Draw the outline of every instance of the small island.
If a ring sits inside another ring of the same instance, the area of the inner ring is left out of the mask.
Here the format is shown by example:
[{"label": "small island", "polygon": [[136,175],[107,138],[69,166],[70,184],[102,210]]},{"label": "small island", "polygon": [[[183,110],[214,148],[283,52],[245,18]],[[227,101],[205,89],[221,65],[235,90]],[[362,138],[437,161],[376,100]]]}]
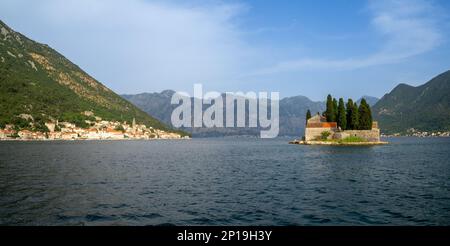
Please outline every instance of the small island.
[{"label": "small island", "polygon": [[361,145],[383,145],[388,143],[380,140],[380,130],[377,122],[373,121],[370,106],[365,99],[362,99],[359,106],[350,98],[345,105],[343,98],[338,101],[330,95],[327,96],[326,110],[322,115],[318,112],[315,116],[311,116],[310,110],[307,110],[305,132],[305,136],[300,140],[295,140],[288,143],[292,144],[315,145],[346,145],[350,146]]}]

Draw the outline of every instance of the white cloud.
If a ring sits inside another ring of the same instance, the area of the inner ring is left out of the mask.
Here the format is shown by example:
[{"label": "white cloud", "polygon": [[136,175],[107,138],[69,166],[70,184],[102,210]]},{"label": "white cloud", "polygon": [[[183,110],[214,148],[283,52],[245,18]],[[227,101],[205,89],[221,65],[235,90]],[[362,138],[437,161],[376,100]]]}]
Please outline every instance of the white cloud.
[{"label": "white cloud", "polygon": [[204,2],[200,4],[169,1],[119,0],[43,0],[37,1],[15,0],[1,0],[2,9],[0,13],[17,26],[24,29],[19,29],[43,42],[48,42],[55,48],[108,85],[120,92],[152,91],[170,88],[176,89],[189,88],[195,83],[219,82],[233,76],[245,66],[244,62],[252,49],[243,42],[238,29],[234,23],[235,18],[247,8],[241,4],[227,4],[219,2]]},{"label": "white cloud", "polygon": [[431,5],[431,3],[419,0],[406,2],[394,0],[394,1],[381,0],[379,1],[371,1],[368,9],[372,15],[371,24],[384,41],[379,49],[366,57],[360,58],[336,59],[308,58],[304,58],[279,62],[273,66],[257,70],[247,75],[250,76],[255,76],[302,70],[328,69],[343,70],[350,70],[372,66],[399,62],[411,57],[427,52],[438,46],[442,38],[438,27],[439,17],[435,14],[439,12],[437,8]]},{"label": "white cloud", "polygon": [[[246,21],[240,17],[253,9],[244,4],[226,3],[218,0],[186,2],[175,0],[160,1],[138,0],[0,0],[0,17],[17,30],[38,41],[47,43],[106,85],[119,93],[134,93],[167,89],[190,91],[194,83],[204,83],[206,90],[233,90],[260,86],[280,88],[280,83],[271,83],[277,81],[298,83],[299,76],[292,72],[307,71],[315,84],[324,71],[349,71],[359,68],[399,62],[431,50],[438,46],[443,38],[437,25],[440,20],[436,6],[420,0],[402,1],[371,1],[365,13],[370,13],[369,31],[373,31],[380,42],[377,49],[367,55],[355,56],[349,53],[346,59],[317,56],[299,56],[297,60],[292,53],[307,53],[307,45],[299,40],[294,44],[282,45],[285,37],[275,38],[280,33],[293,33],[303,24],[295,20],[290,25],[244,28],[238,24]],[[366,38],[365,33],[349,33],[327,36],[329,42],[351,42],[365,46],[361,41]]]}]

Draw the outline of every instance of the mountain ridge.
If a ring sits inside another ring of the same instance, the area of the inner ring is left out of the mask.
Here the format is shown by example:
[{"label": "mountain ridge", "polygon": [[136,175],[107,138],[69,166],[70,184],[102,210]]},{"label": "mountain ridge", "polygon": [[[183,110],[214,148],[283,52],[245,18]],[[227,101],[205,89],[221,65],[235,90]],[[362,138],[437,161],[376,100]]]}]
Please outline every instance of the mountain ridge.
[{"label": "mountain ridge", "polygon": [[390,92],[385,95],[373,106],[374,116],[381,124],[385,133],[390,134],[398,133],[403,134],[407,132],[422,131],[450,131],[450,69],[436,76],[424,84],[417,86],[413,86],[403,83],[399,84]]},{"label": "mountain ridge", "polygon": [[[57,120],[71,122],[82,122],[88,118],[81,113],[87,111],[93,111],[95,115],[104,119],[130,122],[134,119],[138,122],[162,130],[179,132],[168,127],[122,98],[100,82],[88,74],[77,65],[73,63],[63,55],[46,44],[39,43],[12,29],[0,20],[0,96],[1,100],[0,111],[0,126],[12,123],[23,128],[30,128],[34,124]],[[21,119],[20,115],[31,115],[26,119]],[[33,122],[23,123],[28,120],[33,118]],[[21,125],[16,123],[22,121]]]},{"label": "mountain ridge", "polygon": [[[374,117],[379,123],[382,133],[389,134],[397,133],[405,134],[412,128],[423,131],[446,131],[450,130],[450,111],[449,107],[450,101],[449,97],[450,87],[450,70],[438,75],[426,83],[418,86],[412,86],[404,83],[400,83],[380,99],[372,96],[365,95],[356,101],[359,104],[363,97],[372,108]],[[280,136],[301,136],[304,131],[304,124],[306,111],[310,109],[311,113],[322,112],[325,107],[325,102],[314,102],[307,97],[302,95],[287,97],[280,100]],[[165,105],[170,104],[170,97],[176,91],[170,90],[165,90],[160,93],[159,92],[122,95],[125,99],[130,101],[145,111],[158,116],[157,118],[170,125],[170,112],[177,106],[167,107],[162,111],[156,108],[149,107],[145,100],[153,103],[153,96],[159,97],[162,101],[154,105]],[[231,129],[231,131],[252,135],[258,134],[256,129]],[[224,130],[216,130],[205,130],[213,135],[235,135]],[[423,116],[415,114],[418,110]],[[200,136],[210,136],[207,133]],[[166,94],[163,98],[160,94]]]},{"label": "mountain ridge", "polygon": [[[309,108],[313,112],[322,112],[325,108],[325,102],[315,102],[304,96],[285,97],[279,101],[280,109],[280,136],[299,136],[303,134],[306,120],[306,113]],[[176,92],[172,90],[165,90],[161,92],[130,94],[123,94],[121,96],[146,112],[156,117],[156,118],[169,125],[171,124],[171,112],[179,105],[170,105],[171,96]],[[233,136],[240,135],[255,136],[259,135],[261,128],[237,127],[231,128],[184,128],[182,129],[193,133],[193,135],[198,137]],[[224,99],[224,112],[226,112],[226,103]],[[166,93],[170,91],[170,95]],[[191,96],[191,102],[193,99]]]}]

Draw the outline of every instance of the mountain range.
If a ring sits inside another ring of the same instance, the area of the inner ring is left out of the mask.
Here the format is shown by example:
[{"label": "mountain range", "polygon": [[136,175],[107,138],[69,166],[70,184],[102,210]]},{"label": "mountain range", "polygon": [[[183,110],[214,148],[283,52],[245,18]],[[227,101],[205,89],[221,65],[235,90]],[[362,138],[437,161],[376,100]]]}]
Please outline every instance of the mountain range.
[{"label": "mountain range", "polygon": [[[315,102],[304,96],[285,97],[279,101],[279,111],[280,127],[279,136],[301,136],[304,132],[306,117],[306,113],[308,109],[313,113],[322,112],[325,110],[325,102]],[[132,95],[122,95],[122,97],[128,100],[138,107],[166,124],[171,125],[171,117],[172,111],[179,105],[170,105],[171,98],[175,91],[171,90],[166,90],[159,93],[144,93]],[[183,130],[189,131],[195,136],[200,137],[223,136],[248,135],[253,136],[258,136],[262,128],[236,127],[231,128],[183,128]],[[369,103],[375,103],[378,99],[374,97],[364,96]],[[224,113],[227,107],[224,95],[222,95],[224,103]],[[248,107],[245,112],[248,113]],[[194,100],[191,97],[191,102]]]},{"label": "mountain range", "polygon": [[10,123],[24,127],[31,125],[41,125],[45,122],[57,120],[78,123],[83,123],[88,116],[81,113],[88,111],[105,120],[131,122],[134,118],[137,123],[145,124],[154,128],[169,131],[175,131],[121,97],[89,75],[62,55],[47,45],[38,43],[13,30],[0,20],[0,128],[6,124]]},{"label": "mountain range", "polygon": [[[176,105],[170,105],[171,98],[175,91],[167,90],[160,93],[146,93],[120,96],[89,75],[62,55],[47,45],[38,43],[15,31],[0,20],[0,129],[10,123],[23,127],[32,125],[37,126],[49,121],[83,122],[90,117],[82,112],[91,112],[104,120],[132,122],[134,118],[137,123],[145,124],[154,128],[187,135],[186,130],[197,136],[258,135],[261,128],[189,128],[176,130],[171,127],[171,114]],[[405,84],[400,84],[380,99],[368,96],[363,96],[372,108],[372,112],[375,120],[379,121],[382,132],[387,134],[404,133],[411,131],[450,131],[450,71],[446,71],[420,86],[415,87]],[[325,108],[325,102],[315,102],[304,96],[282,98],[279,102],[280,110],[280,136],[302,136],[304,131],[306,111],[309,109],[312,113],[323,112]]]},{"label": "mountain range", "polygon": [[[424,131],[433,132],[450,130],[450,71],[446,71],[420,86],[415,87],[404,84],[400,84],[380,99],[369,96],[364,96],[357,101],[358,105],[364,97],[370,106],[372,106],[372,112],[374,119],[378,121],[383,134],[406,134],[412,131]],[[317,112],[323,112],[325,108],[325,102],[315,102],[304,96],[282,98],[279,103],[280,111],[280,136],[301,136],[304,132],[305,119],[306,111],[309,109],[313,114]],[[170,119],[172,111],[177,105],[170,105],[170,98],[176,92],[169,90],[159,93],[145,93],[133,95],[121,95],[125,98],[146,112],[154,116],[158,119],[170,125]],[[194,136],[213,136],[236,135],[256,135],[260,132],[258,128],[217,128],[205,129],[207,128],[195,129],[188,128],[184,130],[192,132]]]}]

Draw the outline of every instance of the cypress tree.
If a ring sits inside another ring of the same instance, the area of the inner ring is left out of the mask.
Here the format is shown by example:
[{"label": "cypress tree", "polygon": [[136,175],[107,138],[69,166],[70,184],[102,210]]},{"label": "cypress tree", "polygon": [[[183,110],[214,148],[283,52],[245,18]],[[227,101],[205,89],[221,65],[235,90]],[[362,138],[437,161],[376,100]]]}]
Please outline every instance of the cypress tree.
[{"label": "cypress tree", "polygon": [[334,97],[333,100],[333,106],[334,116],[335,114],[334,118],[334,122],[337,122],[338,120],[338,103],[336,99]]},{"label": "cypress tree", "polygon": [[341,127],[342,130],[346,130],[347,128],[347,118],[345,106],[343,98],[341,98],[339,99],[338,112],[337,123],[339,127]]},{"label": "cypress tree", "polygon": [[352,113],[352,117],[351,115],[352,121],[352,125],[353,123],[352,130],[358,130],[359,128],[359,119],[360,119],[359,115],[358,106],[356,102],[355,102],[353,106]]},{"label": "cypress tree", "polygon": [[367,103],[365,99],[362,99],[361,103],[358,110],[359,114],[359,129],[362,130],[371,130],[372,126],[372,119],[370,107]]},{"label": "cypress tree", "polygon": [[367,125],[367,116],[366,111],[367,111],[363,102],[362,100],[358,108],[359,120],[359,125],[358,130],[365,130],[365,129]]},{"label": "cypress tree", "polygon": [[353,108],[354,103],[353,103],[352,99],[348,99],[348,101],[346,107],[346,114],[347,120],[346,118],[347,124],[345,129],[348,130],[352,130],[353,128],[352,114]]},{"label": "cypress tree", "polygon": [[335,114],[333,102],[333,97],[332,99],[331,95],[328,95],[327,97],[326,108],[325,115],[328,123],[329,122],[335,122]]},{"label": "cypress tree", "polygon": [[308,108],[306,115],[306,122],[312,117],[311,114],[310,110]]}]

